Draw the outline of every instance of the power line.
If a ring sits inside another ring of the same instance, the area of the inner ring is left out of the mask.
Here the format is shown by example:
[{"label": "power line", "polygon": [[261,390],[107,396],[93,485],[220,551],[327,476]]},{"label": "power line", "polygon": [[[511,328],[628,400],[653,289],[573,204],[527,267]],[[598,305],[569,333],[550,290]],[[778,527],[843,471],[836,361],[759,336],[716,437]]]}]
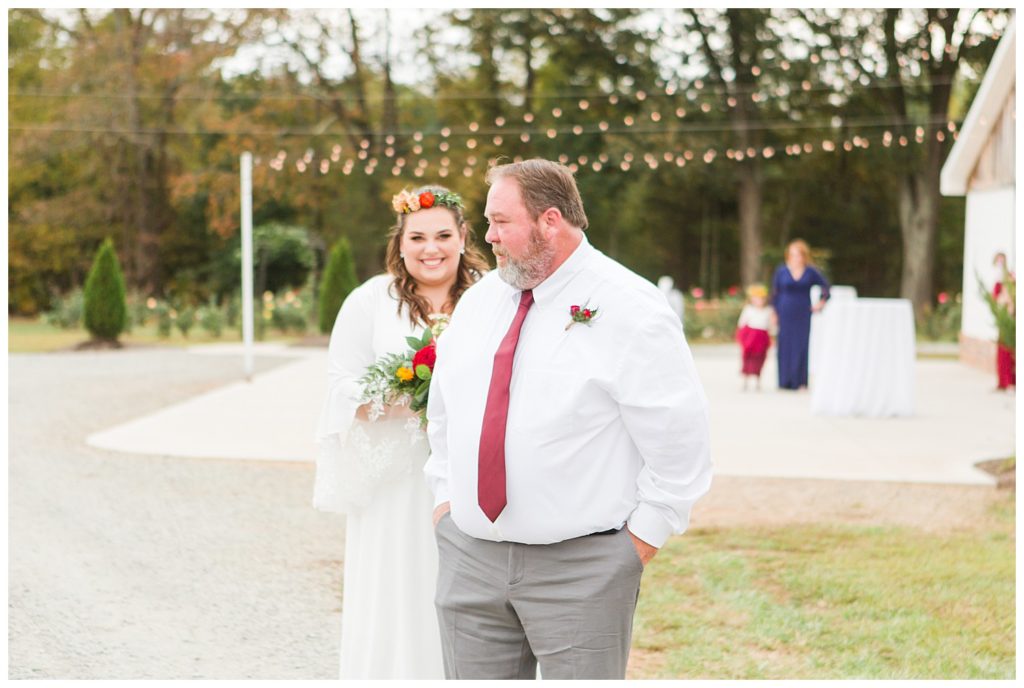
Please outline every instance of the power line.
[{"label": "power line", "polygon": [[[706,84],[700,79],[670,87],[656,87],[652,90],[638,88],[631,91],[566,92],[529,94],[530,100],[558,100],[622,98],[642,100],[650,98],[673,98],[692,90],[715,95],[743,95],[757,93],[765,89],[776,90],[784,87],[790,89],[789,93],[822,91],[839,92],[836,85],[822,84],[805,86],[806,80],[776,82],[762,86],[741,87],[734,85]],[[221,93],[210,91],[192,95],[175,95],[171,100],[204,101],[241,101],[265,99],[272,100],[309,100],[317,102],[330,101],[343,94],[299,92],[294,93],[272,92],[255,92]],[[10,90],[8,96],[22,98],[81,98],[119,100],[131,99],[152,100],[168,100],[168,94],[146,92],[133,94],[127,93],[56,91],[48,90]],[[440,101],[500,100],[513,101],[524,99],[527,95],[520,93],[502,94],[486,93],[425,94],[414,91],[404,94],[389,95],[381,94],[361,98],[367,102],[381,102],[419,96]],[[866,85],[852,79],[847,85],[853,87],[853,92],[914,86],[914,81],[890,80],[876,81]],[[948,78],[928,79],[928,85],[949,85],[956,79],[955,75]]]},{"label": "power line", "polygon": [[562,135],[597,135],[630,133],[643,135],[730,132],[740,130],[765,130],[774,129],[805,130],[859,127],[870,128],[945,124],[956,121],[945,117],[930,117],[907,120],[892,117],[888,118],[841,118],[837,124],[833,121],[802,122],[790,120],[754,121],[741,128],[729,123],[699,124],[671,127],[657,127],[644,125],[610,126],[593,125],[555,128],[461,130],[413,131],[409,130],[354,132],[324,132],[316,129],[296,130],[243,130],[235,129],[213,130],[177,128],[143,128],[139,129],[78,126],[10,125],[7,130],[43,133],[103,133],[133,135],[235,136],[333,138],[356,136],[375,138],[391,136],[396,138],[433,137],[447,138],[451,137],[518,136],[524,135],[553,138]]}]

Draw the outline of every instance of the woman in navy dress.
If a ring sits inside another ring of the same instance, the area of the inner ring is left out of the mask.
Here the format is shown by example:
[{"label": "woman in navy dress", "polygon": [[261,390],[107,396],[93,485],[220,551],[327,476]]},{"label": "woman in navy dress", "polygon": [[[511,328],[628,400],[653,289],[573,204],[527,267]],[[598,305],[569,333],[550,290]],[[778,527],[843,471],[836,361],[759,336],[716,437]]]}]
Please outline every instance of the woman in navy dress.
[{"label": "woman in navy dress", "polygon": [[[796,240],[788,244],[785,254],[785,264],[778,267],[772,281],[772,301],[778,320],[777,348],[779,387],[785,389],[804,389],[808,383],[809,334],[812,313],[822,309],[829,295],[829,282],[810,263],[809,246],[803,240]],[[821,299],[812,306],[809,292],[813,285],[821,286]]]}]

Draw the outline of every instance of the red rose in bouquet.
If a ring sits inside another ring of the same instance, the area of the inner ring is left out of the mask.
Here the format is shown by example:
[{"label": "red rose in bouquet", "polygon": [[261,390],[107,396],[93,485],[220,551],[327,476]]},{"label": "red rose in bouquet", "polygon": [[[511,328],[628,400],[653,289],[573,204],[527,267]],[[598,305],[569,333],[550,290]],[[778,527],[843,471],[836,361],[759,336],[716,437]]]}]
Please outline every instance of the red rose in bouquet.
[{"label": "red rose in bouquet", "polygon": [[428,346],[424,347],[416,352],[412,360],[414,370],[421,365],[425,365],[432,373],[436,360],[436,347],[433,340]]}]

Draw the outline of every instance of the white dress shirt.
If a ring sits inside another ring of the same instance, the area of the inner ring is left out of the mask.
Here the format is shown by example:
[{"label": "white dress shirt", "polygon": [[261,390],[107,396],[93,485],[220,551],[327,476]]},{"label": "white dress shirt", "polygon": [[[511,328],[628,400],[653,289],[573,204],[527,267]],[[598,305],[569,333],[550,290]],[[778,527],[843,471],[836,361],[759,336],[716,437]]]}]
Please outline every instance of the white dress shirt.
[{"label": "white dress shirt", "polygon": [[746,304],[743,308],[739,317],[738,323],[738,327],[748,326],[753,329],[768,331],[771,329],[771,319],[773,312],[772,308],[769,306],[758,307],[752,304]]},{"label": "white dress shirt", "polygon": [[[428,406],[428,432],[432,453],[424,469],[437,505],[450,500],[452,520],[465,533],[476,538],[532,544],[547,544],[627,525],[637,537],[659,548],[671,534],[685,531],[693,503],[709,490],[711,478],[708,406],[678,317],[672,312],[663,294],[652,284],[590,246],[585,237],[577,249],[551,276],[533,290],[534,300],[520,333],[512,373],[505,448],[507,505],[493,524],[480,509],[477,498],[478,454],[483,414],[496,350],[513,319],[521,294],[492,271],[464,294],[438,347]],[[599,311],[590,324],[576,323],[566,331],[572,304]]]}]

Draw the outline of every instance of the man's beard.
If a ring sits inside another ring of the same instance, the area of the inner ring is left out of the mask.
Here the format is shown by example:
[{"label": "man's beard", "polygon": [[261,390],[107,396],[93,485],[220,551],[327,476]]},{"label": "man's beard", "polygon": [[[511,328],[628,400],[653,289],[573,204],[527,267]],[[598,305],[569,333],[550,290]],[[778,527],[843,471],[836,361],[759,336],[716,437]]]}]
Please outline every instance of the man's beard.
[{"label": "man's beard", "polygon": [[498,267],[499,276],[508,284],[519,289],[532,289],[549,276],[549,269],[555,255],[555,247],[545,241],[541,235],[539,225],[534,225],[531,231],[526,255],[518,259],[513,259],[506,253],[502,253],[505,257],[505,264]]}]

